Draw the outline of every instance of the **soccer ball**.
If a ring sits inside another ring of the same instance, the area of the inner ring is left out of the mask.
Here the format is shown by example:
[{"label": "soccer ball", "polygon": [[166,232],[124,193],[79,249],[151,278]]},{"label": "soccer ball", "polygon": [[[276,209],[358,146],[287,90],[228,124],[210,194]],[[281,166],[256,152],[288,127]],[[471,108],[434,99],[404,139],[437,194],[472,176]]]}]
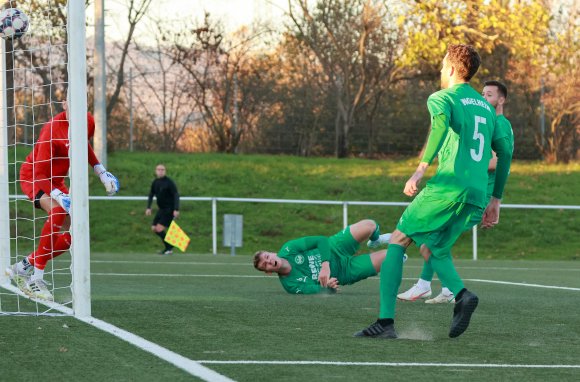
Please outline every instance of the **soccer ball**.
[{"label": "soccer ball", "polygon": [[20,38],[27,32],[29,25],[29,19],[27,15],[22,11],[16,8],[9,8],[4,10],[0,14],[0,37],[7,39],[11,38],[16,39]]}]

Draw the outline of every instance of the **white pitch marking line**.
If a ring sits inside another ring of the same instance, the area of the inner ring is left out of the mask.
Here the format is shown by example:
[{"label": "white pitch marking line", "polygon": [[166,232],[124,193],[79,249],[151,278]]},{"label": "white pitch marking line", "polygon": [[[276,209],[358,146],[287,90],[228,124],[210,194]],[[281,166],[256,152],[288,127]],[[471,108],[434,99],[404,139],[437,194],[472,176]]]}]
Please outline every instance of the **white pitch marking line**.
[{"label": "white pitch marking line", "polygon": [[[130,332],[126,331],[104,321],[91,317],[74,317],[79,320],[110,334],[131,344],[142,350],[152,354],[157,357],[207,382],[234,382],[234,380],[228,378],[204,366],[197,362],[180,355],[157,344],[147,340]],[[74,314],[73,310],[60,304],[43,300],[33,299],[25,295],[17,288],[10,284],[2,284],[1,287],[36,302],[71,316]]]},{"label": "white pitch marking line", "polygon": [[318,365],[341,366],[376,366],[399,367],[406,367],[410,366],[417,367],[450,367],[473,368],[511,368],[550,369],[580,369],[580,365],[552,365],[530,364],[472,364],[450,363],[417,363],[395,362],[351,362],[329,361],[264,361],[242,360],[223,361],[219,360],[196,360],[201,364],[224,364],[247,365]]},{"label": "white pitch marking line", "polygon": [[[100,264],[145,264],[158,265],[162,264],[175,265],[211,265],[234,266],[254,266],[251,262],[244,263],[234,262],[203,262],[169,261],[142,261],[120,260],[91,260],[91,263]],[[456,266],[456,269],[483,270],[499,270],[510,271],[514,270],[531,271],[563,271],[580,272],[580,268],[551,268],[515,267],[497,267],[475,266]],[[406,265],[405,268],[422,268],[422,266],[410,265]]]},{"label": "white pitch marking line", "polygon": [[521,283],[502,281],[491,280],[475,279],[464,279],[467,281],[487,283],[496,284],[510,285],[519,286],[532,287],[550,289],[556,289],[565,290],[580,291],[580,288],[567,287],[555,286],[543,285],[539,284]]},{"label": "white pitch marking line", "polygon": [[202,365],[198,362],[194,361],[154,343],[132,333],[119,328],[104,321],[91,317],[81,318],[83,317],[76,317],[80,320],[99,329],[111,334],[135,346],[140,349],[152,354],[157,357],[205,381],[212,382],[233,382],[233,380],[214,371]]},{"label": "white pitch marking line", "polygon": [[[128,277],[191,277],[214,278],[267,278],[276,279],[275,276],[257,275],[247,275],[203,274],[147,274],[125,273],[91,273],[91,275],[96,276]],[[464,279],[464,281],[480,282],[485,283],[510,285],[519,286],[552,289],[576,291],[580,291],[580,288],[556,286],[536,284],[522,283],[504,281],[477,279]],[[416,280],[416,278],[404,278],[401,280]],[[379,277],[371,277],[371,279],[379,280]]]},{"label": "white pitch marking line", "polygon": [[205,277],[228,278],[268,278],[277,279],[273,276],[253,275],[231,275],[209,274],[146,274],[124,273],[91,273],[92,276],[103,276],[138,277]]},{"label": "white pitch marking line", "polygon": [[168,262],[160,261],[144,261],[112,260],[91,260],[91,263],[114,264],[144,264],[159,265],[163,264],[172,265],[205,265],[240,266],[254,266],[250,263],[230,263],[208,262],[190,262],[166,261]]}]

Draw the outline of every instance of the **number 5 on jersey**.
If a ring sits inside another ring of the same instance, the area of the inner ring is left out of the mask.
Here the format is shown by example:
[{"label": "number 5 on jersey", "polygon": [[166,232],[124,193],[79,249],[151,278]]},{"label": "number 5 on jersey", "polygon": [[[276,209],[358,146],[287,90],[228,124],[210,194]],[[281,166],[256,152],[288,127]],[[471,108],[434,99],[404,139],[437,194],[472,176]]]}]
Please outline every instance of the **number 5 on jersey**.
[{"label": "number 5 on jersey", "polygon": [[472,159],[477,162],[480,162],[483,156],[484,142],[484,135],[478,132],[479,124],[486,124],[486,118],[479,116],[475,116],[475,126],[473,139],[477,141],[479,140],[479,150],[471,149],[470,152]]}]

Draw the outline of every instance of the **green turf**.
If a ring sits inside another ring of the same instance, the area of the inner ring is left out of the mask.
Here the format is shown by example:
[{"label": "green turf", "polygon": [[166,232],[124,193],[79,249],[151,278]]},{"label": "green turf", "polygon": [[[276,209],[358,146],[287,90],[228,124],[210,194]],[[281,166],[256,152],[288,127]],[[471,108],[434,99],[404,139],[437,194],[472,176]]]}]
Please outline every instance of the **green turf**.
[{"label": "green turf", "polygon": [[[299,296],[285,294],[275,277],[234,277],[239,276],[259,276],[245,256],[175,255],[169,257],[141,254],[93,254],[92,270],[93,315],[163,346],[193,360],[275,360],[384,362],[472,363],[579,365],[577,346],[580,340],[578,290],[562,290],[491,284],[468,280],[481,279],[580,288],[580,264],[575,262],[549,261],[457,261],[458,269],[468,287],[477,293],[481,301],[470,328],[463,336],[453,340],[447,337],[452,305],[431,306],[420,302],[398,304],[396,327],[402,339],[394,341],[351,338],[352,333],[371,323],[376,318],[378,298],[378,279],[374,278],[344,288],[339,295]],[[0,367],[7,380],[32,380],[36,375],[33,369],[13,366],[23,357],[38,360],[40,370],[47,370],[48,381],[59,375],[71,380],[84,376],[83,380],[185,380],[182,372],[108,335],[68,318],[0,318]],[[303,380],[358,380],[364,375],[365,380],[418,380],[425,378],[440,380],[573,380],[579,376],[579,369],[503,369],[359,366],[206,365],[238,381]],[[421,264],[417,258],[411,258],[405,267],[404,277],[415,279],[419,274]],[[404,280],[401,289],[411,286],[414,280]],[[62,267],[67,264],[66,254],[57,264]],[[434,281],[434,292],[438,291],[439,283]]]}]

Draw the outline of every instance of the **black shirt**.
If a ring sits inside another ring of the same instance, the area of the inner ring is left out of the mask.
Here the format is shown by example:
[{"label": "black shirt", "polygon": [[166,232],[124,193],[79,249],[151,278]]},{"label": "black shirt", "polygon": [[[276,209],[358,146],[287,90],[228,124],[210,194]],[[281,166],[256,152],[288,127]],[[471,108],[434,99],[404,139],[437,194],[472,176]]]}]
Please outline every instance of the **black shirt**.
[{"label": "black shirt", "polygon": [[148,200],[147,208],[151,208],[153,196],[156,196],[158,208],[162,209],[179,210],[179,194],[177,188],[175,184],[171,179],[166,176],[155,179],[152,184]]}]

